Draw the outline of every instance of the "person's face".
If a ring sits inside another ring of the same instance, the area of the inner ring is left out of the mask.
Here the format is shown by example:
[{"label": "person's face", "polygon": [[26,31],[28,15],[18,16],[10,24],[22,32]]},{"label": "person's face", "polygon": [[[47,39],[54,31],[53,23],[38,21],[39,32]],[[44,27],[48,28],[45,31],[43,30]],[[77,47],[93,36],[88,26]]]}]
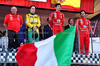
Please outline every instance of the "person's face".
[{"label": "person's face", "polygon": [[11,10],[12,13],[15,14],[17,13],[17,8],[16,7],[12,7]]},{"label": "person's face", "polygon": [[70,19],[69,23],[71,24],[69,25],[73,25],[74,21],[73,23],[73,19]]},{"label": "person's face", "polygon": [[81,12],[81,17],[85,17],[85,12]]},{"label": "person's face", "polygon": [[56,8],[56,11],[60,11],[61,7],[60,5],[56,5],[58,6],[54,8]]},{"label": "person's face", "polygon": [[5,33],[5,36],[8,36],[8,33]]},{"label": "person's face", "polygon": [[30,10],[31,13],[35,13],[35,7],[33,5]]}]

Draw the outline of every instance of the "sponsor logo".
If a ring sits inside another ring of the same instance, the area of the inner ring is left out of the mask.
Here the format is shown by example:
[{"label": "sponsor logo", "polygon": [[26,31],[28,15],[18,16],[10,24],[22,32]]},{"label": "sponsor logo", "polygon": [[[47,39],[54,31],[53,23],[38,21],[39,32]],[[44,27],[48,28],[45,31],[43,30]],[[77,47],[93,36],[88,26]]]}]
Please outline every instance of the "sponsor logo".
[{"label": "sponsor logo", "polygon": [[60,22],[60,19],[57,19],[57,22]]},{"label": "sponsor logo", "polygon": [[57,15],[57,13],[54,13],[54,15]]},{"label": "sponsor logo", "polygon": [[30,16],[30,18],[33,18],[33,16]]},{"label": "sponsor logo", "polygon": [[81,25],[83,25],[83,22],[81,20]]},{"label": "sponsor logo", "polygon": [[33,21],[33,19],[30,19],[30,21]]},{"label": "sponsor logo", "polygon": [[87,26],[85,25],[82,27],[87,28]]},{"label": "sponsor logo", "polygon": [[38,20],[33,20],[36,21]]},{"label": "sponsor logo", "polygon": [[16,16],[19,18],[19,15]]},{"label": "sponsor logo", "polygon": [[11,17],[13,16],[11,15],[10,15]]},{"label": "sponsor logo", "polygon": [[81,18],[80,21],[83,21]]},{"label": "sponsor logo", "polygon": [[57,17],[57,13],[54,13],[55,20]]},{"label": "sponsor logo", "polygon": [[88,26],[88,21],[87,24]]},{"label": "sponsor logo", "polygon": [[10,18],[11,22],[13,19],[11,16]]}]

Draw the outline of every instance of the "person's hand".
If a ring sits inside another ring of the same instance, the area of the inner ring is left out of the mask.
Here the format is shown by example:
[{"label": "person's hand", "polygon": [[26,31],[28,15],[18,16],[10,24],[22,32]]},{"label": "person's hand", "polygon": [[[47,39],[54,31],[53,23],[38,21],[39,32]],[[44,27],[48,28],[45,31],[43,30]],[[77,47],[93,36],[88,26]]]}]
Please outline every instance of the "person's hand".
[{"label": "person's hand", "polygon": [[26,39],[24,39],[24,43],[26,43]]},{"label": "person's hand", "polygon": [[35,27],[33,29],[35,32],[37,28]]}]

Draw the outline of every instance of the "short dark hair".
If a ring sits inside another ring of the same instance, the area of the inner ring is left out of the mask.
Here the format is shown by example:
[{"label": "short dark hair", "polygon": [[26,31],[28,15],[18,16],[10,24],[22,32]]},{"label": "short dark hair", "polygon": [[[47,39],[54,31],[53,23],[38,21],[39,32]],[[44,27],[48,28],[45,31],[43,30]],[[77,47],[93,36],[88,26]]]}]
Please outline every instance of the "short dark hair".
[{"label": "short dark hair", "polygon": [[68,21],[69,25],[70,24],[70,20],[73,18],[69,18]]},{"label": "short dark hair", "polygon": [[60,5],[62,4],[59,3],[55,4],[55,7],[59,6],[58,5],[62,6]]},{"label": "short dark hair", "polygon": [[47,18],[47,21],[49,21],[49,18]]},{"label": "short dark hair", "polygon": [[80,12],[81,15],[81,12],[85,12],[86,15],[86,11],[82,10]]},{"label": "short dark hair", "polygon": [[32,6],[31,4],[30,9],[33,7],[37,8],[33,5]]}]

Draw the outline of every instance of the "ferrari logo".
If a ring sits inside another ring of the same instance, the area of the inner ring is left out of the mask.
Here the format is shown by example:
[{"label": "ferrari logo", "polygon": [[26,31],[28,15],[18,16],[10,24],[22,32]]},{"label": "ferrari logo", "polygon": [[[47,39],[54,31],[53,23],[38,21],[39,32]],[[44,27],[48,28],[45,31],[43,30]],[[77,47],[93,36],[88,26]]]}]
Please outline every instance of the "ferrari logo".
[{"label": "ferrari logo", "polygon": [[83,24],[82,20],[81,22],[81,26]]}]

